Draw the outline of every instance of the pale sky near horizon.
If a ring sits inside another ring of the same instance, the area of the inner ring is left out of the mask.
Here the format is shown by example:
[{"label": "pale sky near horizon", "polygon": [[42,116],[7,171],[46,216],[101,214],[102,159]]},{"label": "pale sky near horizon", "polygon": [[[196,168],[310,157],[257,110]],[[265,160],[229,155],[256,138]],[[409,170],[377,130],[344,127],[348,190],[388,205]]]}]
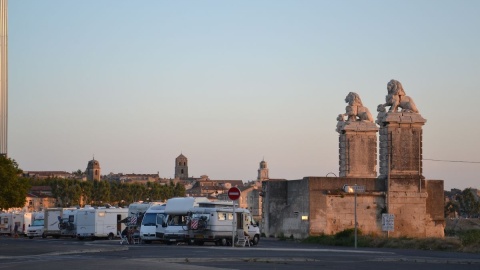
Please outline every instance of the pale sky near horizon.
[{"label": "pale sky near horizon", "polygon": [[50,170],[73,171],[84,170],[93,156],[100,162],[102,173],[159,173],[161,177],[174,177],[174,159],[182,152],[188,159],[190,176],[208,175],[212,179],[254,180],[262,158],[268,163],[271,178],[300,179],[306,176],[324,176],[331,172],[338,174],[338,134],[335,130],[337,115],[345,112],[345,97],[350,91],[358,93],[376,119],[376,106],[385,101],[386,85],[390,79],[399,80],[427,120],[423,130],[423,159],[467,161],[472,163],[424,161],[424,177],[445,180],[445,189],[479,187],[480,156],[480,126],[478,122],[480,93],[480,1],[407,0],[403,1],[284,1],[280,0],[238,1],[85,0],[81,1],[49,0],[8,1],[9,105],[8,155],[25,171]]}]

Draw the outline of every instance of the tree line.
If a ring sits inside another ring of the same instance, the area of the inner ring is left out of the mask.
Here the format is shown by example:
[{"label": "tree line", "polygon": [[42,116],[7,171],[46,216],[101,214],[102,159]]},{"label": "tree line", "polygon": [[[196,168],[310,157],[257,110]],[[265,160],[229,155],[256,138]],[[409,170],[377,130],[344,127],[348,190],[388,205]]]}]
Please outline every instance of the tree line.
[{"label": "tree line", "polygon": [[455,217],[476,218],[480,218],[480,200],[476,194],[476,190],[471,188],[467,188],[462,191],[458,190],[455,192],[446,192],[447,197],[450,199],[447,203],[446,201],[444,212],[445,212],[445,217]]},{"label": "tree line", "polygon": [[139,183],[123,183],[104,181],[85,181],[74,179],[48,178],[43,180],[30,179],[30,186],[50,186],[52,191],[52,195],[56,198],[58,207],[65,207],[90,205],[95,206],[113,205],[121,207],[126,206],[133,202],[140,201],[165,201],[170,198],[175,197],[185,197],[185,188],[183,184],[170,182],[169,184],[163,185],[155,182]]}]

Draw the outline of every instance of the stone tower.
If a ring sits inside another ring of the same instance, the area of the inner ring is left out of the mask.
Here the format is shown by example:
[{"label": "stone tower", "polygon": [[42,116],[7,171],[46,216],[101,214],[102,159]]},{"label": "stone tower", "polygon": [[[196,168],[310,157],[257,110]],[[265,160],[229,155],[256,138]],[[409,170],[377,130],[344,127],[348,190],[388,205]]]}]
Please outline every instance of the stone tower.
[{"label": "stone tower", "polygon": [[339,134],[339,177],[376,178],[377,174],[376,168],[377,166],[377,134],[378,129],[373,120],[374,120],[368,108],[364,107],[359,95],[351,91],[344,100],[348,103],[345,114],[340,114],[337,118],[337,128],[336,130]]},{"label": "stone tower", "polygon": [[188,159],[182,154],[181,154],[176,158],[175,163],[175,179],[179,179],[184,180],[188,179]]},{"label": "stone tower", "polygon": [[101,171],[100,165],[98,161],[93,158],[93,159],[89,161],[87,166],[86,171],[87,180],[92,181],[100,181]]},{"label": "stone tower", "polygon": [[[420,114],[412,98],[406,95],[401,83],[392,79],[387,85],[388,94],[386,98],[386,103],[378,105],[377,109],[378,113],[377,122],[380,126],[380,178],[385,180],[387,192],[387,212],[395,216],[394,229],[389,236],[396,237],[404,236],[413,237],[420,237],[443,236],[444,232],[443,204],[443,181],[426,181],[422,173],[422,128],[426,121]],[[387,113],[385,107],[390,106]]]},{"label": "stone tower", "polygon": [[267,164],[263,159],[260,163],[260,166],[258,170],[258,175],[257,180],[263,181],[264,180],[268,180],[269,178],[269,170],[267,166]]},{"label": "stone tower", "polygon": [[[387,84],[388,94],[386,97],[386,103],[378,105],[377,110],[378,111],[377,122],[380,127],[380,178],[384,179],[402,177],[414,177],[423,178],[422,173],[422,126],[427,122],[420,114],[412,98],[406,95],[400,82],[392,80]],[[385,106],[390,106],[389,112],[386,112]],[[402,109],[399,113],[398,108]]]},{"label": "stone tower", "polygon": [[7,156],[7,138],[8,132],[7,128],[8,120],[8,60],[7,58],[8,54],[7,47],[8,43],[7,26],[7,0],[0,0],[0,155]]}]

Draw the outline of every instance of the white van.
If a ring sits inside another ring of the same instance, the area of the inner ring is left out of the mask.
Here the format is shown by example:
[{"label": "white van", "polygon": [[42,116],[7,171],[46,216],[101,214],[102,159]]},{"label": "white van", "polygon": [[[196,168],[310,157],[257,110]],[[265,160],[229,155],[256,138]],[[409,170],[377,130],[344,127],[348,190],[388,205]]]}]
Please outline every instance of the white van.
[{"label": "white van", "polygon": [[122,220],[126,218],[128,214],[128,208],[103,208],[87,208],[79,209],[76,214],[77,222],[77,238],[80,240],[87,238],[97,239],[95,238],[107,238],[111,240],[120,232],[125,228],[125,224],[120,222]]},{"label": "white van", "polygon": [[27,231],[27,235],[29,239],[33,239],[35,237],[39,237],[46,238],[46,236],[44,233],[44,213],[43,211],[41,212],[36,212],[32,213],[32,219],[31,224],[28,225]]},{"label": "white van", "polygon": [[240,230],[248,234],[252,245],[258,245],[260,238],[260,231],[257,224],[253,219],[248,209],[242,208],[235,208],[236,220],[237,222],[235,230],[233,228],[233,204],[228,205],[224,202],[213,202],[209,203],[200,203],[198,207],[192,208],[189,213],[189,236],[197,245],[202,245],[206,242],[213,242],[217,245],[231,245],[233,231]]},{"label": "white van", "polygon": [[154,204],[149,207],[146,211],[143,217],[140,229],[140,237],[143,242],[148,244],[154,241],[159,241],[163,240],[164,232],[164,227],[161,225],[166,223],[167,216],[165,213],[166,204]]},{"label": "white van", "polygon": [[185,242],[190,243],[189,239],[188,226],[187,228],[188,213],[193,207],[197,206],[201,202],[209,202],[206,197],[178,197],[176,198],[172,198],[168,200],[165,208],[165,212],[167,220],[162,225],[164,232],[163,239],[167,244],[171,244],[177,242]]}]

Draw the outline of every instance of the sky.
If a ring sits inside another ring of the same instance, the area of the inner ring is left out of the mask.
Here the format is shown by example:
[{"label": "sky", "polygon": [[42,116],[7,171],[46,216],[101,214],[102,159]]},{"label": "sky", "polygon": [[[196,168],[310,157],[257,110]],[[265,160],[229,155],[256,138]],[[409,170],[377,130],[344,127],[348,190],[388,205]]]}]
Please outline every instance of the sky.
[{"label": "sky", "polygon": [[190,176],[208,175],[211,180],[255,180],[260,161],[265,160],[268,164],[270,178],[301,179],[306,176],[338,175],[338,134],[335,130],[337,115],[345,112],[345,96],[350,92],[357,92],[376,119],[376,106],[385,102],[387,82],[394,78],[403,84],[406,94],[414,99],[420,113],[428,121],[423,128],[423,158],[464,162],[423,161],[424,176],[428,179],[445,180],[445,190],[453,188],[480,188],[479,174],[480,126],[478,122],[480,93],[480,1],[407,0],[339,1],[304,0],[300,1],[272,0],[217,1],[107,0],[66,1],[62,0],[24,0],[8,2],[8,61],[9,66],[8,153],[24,171],[83,171],[92,158],[99,160],[102,174],[115,173],[158,174],[166,178],[174,177],[175,158],[181,154],[188,158]]}]

